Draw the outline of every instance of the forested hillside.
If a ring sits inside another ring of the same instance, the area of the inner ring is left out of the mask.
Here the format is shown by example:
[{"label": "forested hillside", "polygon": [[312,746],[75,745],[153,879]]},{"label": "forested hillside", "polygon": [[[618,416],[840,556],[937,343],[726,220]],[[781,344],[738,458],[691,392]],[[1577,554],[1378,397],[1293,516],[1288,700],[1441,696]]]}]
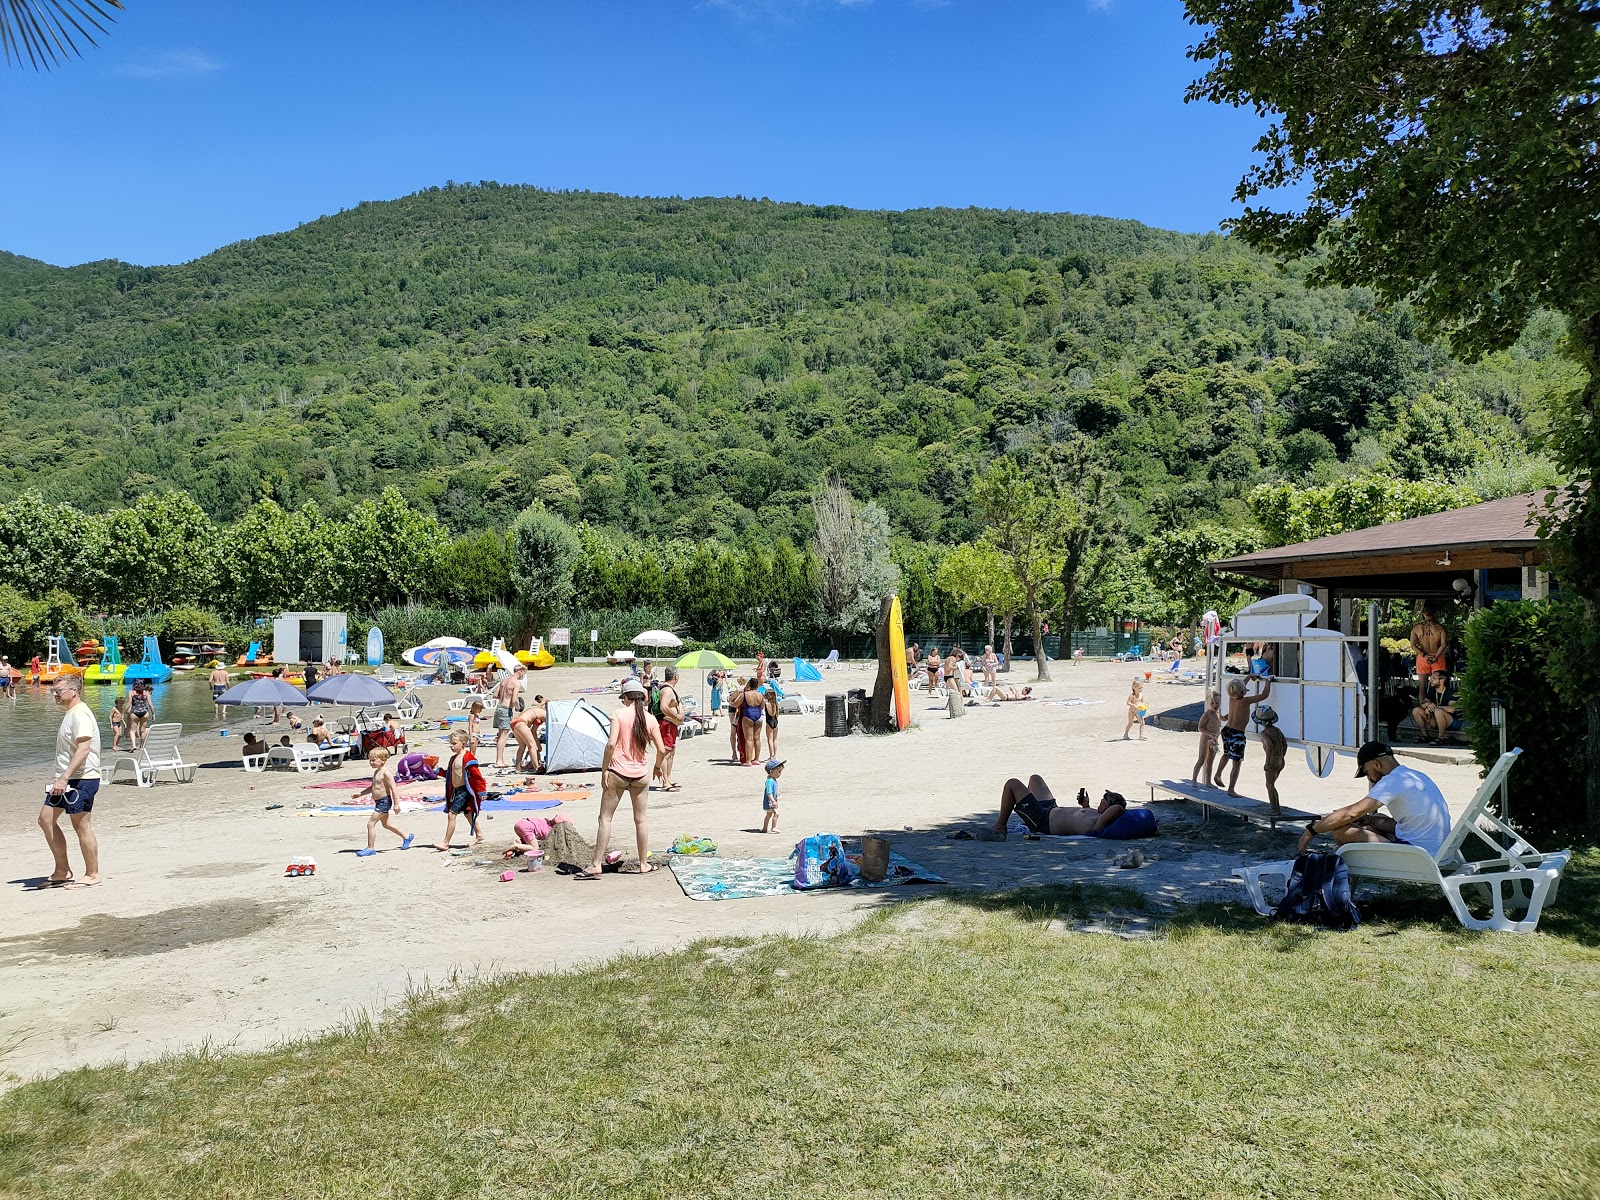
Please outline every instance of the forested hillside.
[{"label": "forested hillside", "polygon": [[1191,237],[1101,218],[986,211],[867,212],[739,200],[641,200],[489,185],[453,186],[359,208],[170,268],[103,262],[64,270],[0,254],[2,478],[93,511],[123,505],[154,485],[184,488],[216,521],[232,521],[263,495],[291,509],[311,499],[334,515],[390,485],[458,533],[507,522],[536,497],[569,516],[642,534],[804,539],[804,500],[821,474],[836,470],[858,497],[879,499],[901,536],[952,542],[973,534],[966,483],[987,457],[1035,437],[1093,436],[1123,480],[1121,493],[1134,530],[1207,516],[1244,520],[1241,498],[1260,479],[1326,472],[1338,456],[1407,476],[1469,473],[1483,458],[1516,457],[1537,427],[1539,400],[1553,375],[1548,328],[1519,353],[1467,372],[1411,338],[1404,316],[1372,320],[1364,294],[1308,291],[1266,261],[1219,236]]}]

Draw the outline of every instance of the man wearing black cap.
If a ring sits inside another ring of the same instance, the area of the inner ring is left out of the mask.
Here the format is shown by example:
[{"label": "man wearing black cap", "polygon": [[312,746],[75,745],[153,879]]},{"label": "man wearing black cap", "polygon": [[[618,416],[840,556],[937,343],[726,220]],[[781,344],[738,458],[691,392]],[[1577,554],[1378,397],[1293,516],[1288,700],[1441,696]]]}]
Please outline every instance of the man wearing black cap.
[{"label": "man wearing black cap", "polygon": [[[1415,845],[1436,856],[1449,833],[1451,820],[1447,805],[1437,785],[1428,776],[1397,761],[1390,746],[1377,740],[1365,743],[1358,752],[1356,777],[1368,780],[1369,792],[1362,800],[1311,822],[1300,840],[1299,851],[1304,852],[1315,834],[1329,834],[1340,844],[1355,842],[1383,842]],[[1388,807],[1390,816],[1377,812],[1380,807]]]}]

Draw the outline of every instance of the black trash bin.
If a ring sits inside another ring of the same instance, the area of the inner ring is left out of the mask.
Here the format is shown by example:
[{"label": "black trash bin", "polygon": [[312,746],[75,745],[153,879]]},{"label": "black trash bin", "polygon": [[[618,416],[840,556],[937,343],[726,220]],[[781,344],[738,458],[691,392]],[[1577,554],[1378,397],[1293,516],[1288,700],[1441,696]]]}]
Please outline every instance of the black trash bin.
[{"label": "black trash bin", "polygon": [[825,695],[825,736],[830,737],[848,736],[849,731],[846,698],[845,694],[833,693]]}]

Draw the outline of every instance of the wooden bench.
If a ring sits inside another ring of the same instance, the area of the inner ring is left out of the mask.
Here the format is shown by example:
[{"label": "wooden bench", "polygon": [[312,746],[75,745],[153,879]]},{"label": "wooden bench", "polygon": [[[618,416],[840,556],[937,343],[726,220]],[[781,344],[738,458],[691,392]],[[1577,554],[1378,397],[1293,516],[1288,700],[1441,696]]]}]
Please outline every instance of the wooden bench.
[{"label": "wooden bench", "polygon": [[1158,792],[1182,800],[1201,804],[1203,820],[1209,820],[1210,810],[1214,808],[1249,821],[1263,822],[1274,829],[1279,822],[1310,822],[1320,815],[1284,806],[1274,815],[1269,803],[1245,796],[1228,796],[1224,790],[1201,787],[1187,781],[1162,780],[1146,781],[1152,804],[1156,801]]}]

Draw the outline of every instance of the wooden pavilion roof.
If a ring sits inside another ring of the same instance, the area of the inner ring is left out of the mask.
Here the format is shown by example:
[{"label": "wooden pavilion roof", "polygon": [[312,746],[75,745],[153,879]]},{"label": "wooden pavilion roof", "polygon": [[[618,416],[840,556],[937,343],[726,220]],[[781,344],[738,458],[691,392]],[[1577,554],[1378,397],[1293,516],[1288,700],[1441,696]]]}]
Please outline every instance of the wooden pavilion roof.
[{"label": "wooden pavilion roof", "polygon": [[1451,576],[1474,570],[1535,565],[1543,562],[1534,515],[1543,499],[1543,492],[1525,494],[1212,562],[1211,570],[1275,581],[1286,578],[1324,583],[1335,588],[1354,586],[1357,580],[1411,576]]}]

